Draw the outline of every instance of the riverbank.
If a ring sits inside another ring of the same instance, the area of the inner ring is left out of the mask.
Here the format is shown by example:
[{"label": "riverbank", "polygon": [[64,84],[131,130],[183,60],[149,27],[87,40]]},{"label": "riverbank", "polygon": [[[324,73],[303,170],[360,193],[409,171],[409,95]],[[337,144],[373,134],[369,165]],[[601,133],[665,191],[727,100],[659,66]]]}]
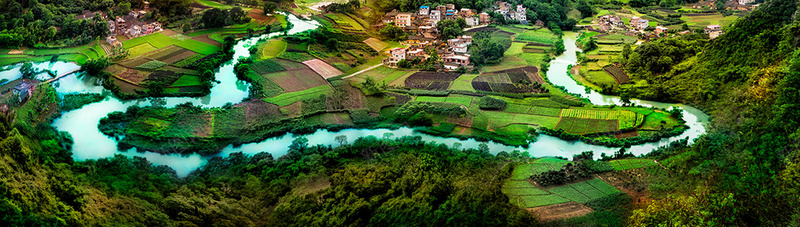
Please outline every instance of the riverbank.
[{"label": "riverbank", "polygon": [[[216,156],[225,156],[237,152],[251,154],[266,151],[277,157],[283,155],[296,134],[290,132],[281,136],[277,134],[269,139],[250,137],[254,143],[230,144],[224,147],[215,155],[200,155],[196,153],[187,155],[171,154],[161,154],[143,149],[119,149],[118,142],[99,131],[97,127],[86,127],[86,125],[98,125],[102,118],[115,111],[124,111],[131,106],[144,107],[154,105],[170,108],[188,102],[203,108],[221,108],[228,103],[233,107],[237,100],[245,100],[250,94],[248,85],[237,80],[233,70],[236,59],[231,62],[222,65],[216,76],[221,82],[212,88],[211,95],[199,98],[163,98],[123,101],[111,98],[65,113],[53,122],[54,126],[75,136],[73,150],[75,160],[80,160],[110,157],[116,154],[143,157],[158,165],[167,165],[184,175]],[[554,127],[558,122],[555,117],[531,114],[530,110],[540,111],[540,107],[553,108],[572,108],[567,105],[549,98],[533,97],[518,99],[499,96],[491,96],[508,101],[508,106],[502,111],[489,111],[479,109],[481,97],[458,94],[439,96],[431,93],[417,92],[410,94],[390,94],[400,107],[380,108],[387,105],[373,105],[389,101],[363,95],[360,89],[348,89],[338,94],[360,94],[351,98],[341,99],[351,102],[324,102],[332,104],[340,104],[362,110],[339,112],[339,117],[317,117],[320,121],[324,119],[350,121],[364,117],[378,117],[383,113],[392,114],[406,103],[435,103],[430,107],[445,108],[461,105],[470,115],[466,118],[452,118],[441,115],[431,115],[431,129],[445,130],[451,128],[454,136],[465,138],[473,133],[492,130],[505,136],[509,132],[526,132],[536,126],[529,123]],[[325,144],[336,146],[335,137],[344,135],[350,138],[369,136],[383,137],[418,136],[423,140],[449,144],[460,143],[465,148],[478,148],[484,142],[473,139],[465,140],[432,136],[410,128],[387,125],[370,129],[354,129],[347,123],[347,129],[339,128],[332,130],[319,129],[310,134],[304,134],[312,144]],[[527,148],[492,142],[485,143],[494,152],[519,150],[527,151],[536,156],[560,156],[569,157],[584,150],[594,150],[598,159],[601,153],[611,154],[617,149],[589,144],[577,141],[567,141],[547,135],[539,135]],[[694,138],[704,132],[700,122],[705,118],[695,116],[700,112],[690,112],[684,116],[690,129],[680,135],[645,144],[632,146],[629,150],[636,154],[643,154],[659,146],[663,146],[674,140],[687,137]],[[59,95],[74,92],[89,93],[99,93],[103,91],[95,79],[77,75],[67,77],[59,81],[56,87]],[[263,109],[299,116],[305,110],[312,110],[314,106],[312,101],[283,106],[261,100],[259,106],[271,106]],[[562,86],[557,75],[550,73],[560,64],[556,60],[548,73],[548,80],[555,84],[541,83],[544,87],[553,92],[561,92],[554,86]],[[247,54],[249,47],[256,44],[257,38],[241,40],[234,48],[237,54]],[[241,108],[243,115],[258,113],[262,108]],[[404,84],[410,78],[406,76],[396,78],[396,83]],[[524,114],[519,106],[530,105]],[[473,79],[463,81],[469,87]],[[336,97],[335,93],[326,93],[328,97]],[[484,130],[473,130],[475,126],[481,126]],[[349,100],[362,100],[359,105]],[[234,117],[229,119],[248,119],[245,117]],[[299,30],[293,29],[290,34],[309,28]],[[304,21],[292,21],[297,25]],[[421,111],[407,111],[412,114]],[[529,78],[537,78],[531,73]],[[664,105],[657,108],[664,108],[670,105]],[[543,112],[534,112],[540,114],[548,114]],[[410,119],[411,115],[403,119]],[[520,124],[514,121],[527,123]]]}]

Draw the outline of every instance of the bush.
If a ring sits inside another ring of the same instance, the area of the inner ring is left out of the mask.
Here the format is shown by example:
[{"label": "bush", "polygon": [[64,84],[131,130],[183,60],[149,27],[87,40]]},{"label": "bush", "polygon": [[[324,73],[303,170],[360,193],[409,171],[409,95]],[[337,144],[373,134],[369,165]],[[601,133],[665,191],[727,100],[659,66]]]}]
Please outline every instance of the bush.
[{"label": "bush", "polygon": [[502,100],[489,97],[483,97],[480,102],[479,104],[479,108],[483,110],[501,110],[505,108],[506,104],[506,102]]}]

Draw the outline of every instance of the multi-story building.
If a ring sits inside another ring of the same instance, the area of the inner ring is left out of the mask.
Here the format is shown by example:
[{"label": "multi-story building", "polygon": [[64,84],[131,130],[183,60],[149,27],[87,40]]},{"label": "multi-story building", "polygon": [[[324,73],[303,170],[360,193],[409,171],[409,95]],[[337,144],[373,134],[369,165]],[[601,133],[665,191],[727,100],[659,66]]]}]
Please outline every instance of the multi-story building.
[{"label": "multi-story building", "polygon": [[407,49],[405,48],[394,48],[389,51],[390,55],[389,57],[383,60],[383,64],[388,66],[391,67],[396,67],[397,63],[401,60],[402,60],[406,59],[406,55]]},{"label": "multi-story building", "polygon": [[412,18],[410,13],[398,13],[394,20],[395,25],[402,28],[413,25],[412,24]]},{"label": "multi-story building", "polygon": [[428,15],[430,10],[430,7],[428,6],[421,6],[419,11],[418,14],[421,15]]},{"label": "multi-story building", "polygon": [[489,14],[485,12],[479,14],[479,20],[481,24],[487,24],[491,22],[491,20]]}]

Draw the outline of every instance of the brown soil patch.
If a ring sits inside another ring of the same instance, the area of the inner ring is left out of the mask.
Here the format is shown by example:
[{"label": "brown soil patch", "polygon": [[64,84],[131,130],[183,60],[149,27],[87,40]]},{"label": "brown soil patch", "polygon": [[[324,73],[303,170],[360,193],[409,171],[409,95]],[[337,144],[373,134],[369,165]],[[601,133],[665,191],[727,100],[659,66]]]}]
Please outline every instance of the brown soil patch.
[{"label": "brown soil patch", "polygon": [[180,34],[172,30],[168,29],[165,29],[161,31],[162,34],[168,36],[172,36],[178,34]]},{"label": "brown soil patch", "polygon": [[259,9],[252,9],[248,14],[251,18],[256,20],[259,21],[266,21],[270,19],[270,18],[265,15],[263,10]]},{"label": "brown soil patch", "polygon": [[302,109],[302,103],[303,102],[299,101],[297,102],[296,102],[287,106],[282,107],[281,109],[282,111],[281,112],[290,116],[290,117],[294,117],[299,115],[301,113]]},{"label": "brown soil patch", "polygon": [[114,80],[112,82],[117,85],[120,89],[121,92],[126,93],[135,93],[135,91],[143,90],[145,89],[136,85],[123,80],[118,79],[118,78],[113,77],[110,79]]},{"label": "brown soil patch", "polygon": [[209,35],[203,35],[195,37],[194,37],[191,39],[202,42],[216,46],[221,46],[221,43],[217,41],[210,38],[209,39]]},{"label": "brown soil patch", "polygon": [[329,85],[328,81],[324,79],[311,69],[306,68],[302,69],[273,73],[264,75],[264,77],[274,82],[282,88],[283,88],[285,92],[291,92],[300,91],[323,85]]},{"label": "brown soil patch", "polygon": [[128,68],[134,68],[151,61],[151,59],[148,59],[143,57],[139,57],[137,58],[129,59],[118,63],[118,64]]},{"label": "brown soil patch", "polygon": [[192,134],[198,137],[207,138],[212,136],[213,130],[212,125],[213,127],[213,123],[211,122],[213,118],[213,114],[209,113],[204,113],[197,116],[196,121],[202,122],[200,123],[194,123],[203,127],[192,127],[193,131]]},{"label": "brown soil patch", "polygon": [[[598,174],[598,178],[628,194],[634,197],[634,207],[641,207],[638,205],[646,205],[651,199],[648,198],[648,190],[650,183],[647,179],[651,176],[646,171],[647,168],[638,168],[636,169],[620,170]],[[662,168],[658,166],[653,167],[647,167],[650,168]]]},{"label": "brown soil patch", "polygon": [[369,46],[376,51],[380,51],[387,47],[389,45],[384,42],[378,39],[374,38],[369,38],[363,41],[363,42]]},{"label": "brown soil patch", "polygon": [[634,137],[638,137],[639,136],[638,131],[631,131],[633,132],[628,132],[617,134],[615,136],[616,139],[622,139]]},{"label": "brown soil patch", "polygon": [[269,103],[259,99],[255,99],[238,105],[236,106],[244,106],[245,110],[245,117],[247,125],[258,123],[265,123],[270,122],[282,116],[281,111],[279,106]]},{"label": "brown soil patch", "polygon": [[528,211],[537,216],[538,216],[540,221],[545,222],[550,221],[570,218],[582,216],[594,211],[587,206],[573,202],[568,202],[570,203],[565,203],[546,206],[537,207],[533,208],[527,208]]},{"label": "brown soil patch", "polygon": [[331,65],[321,60],[317,59],[306,61],[302,63],[306,65],[309,67],[324,78],[326,79],[343,74],[343,72],[342,72]]},{"label": "brown soil patch", "polygon": [[104,70],[109,72],[117,78],[121,80],[125,81],[134,85],[138,85],[143,81],[148,78],[149,73],[146,73],[121,66],[110,66]]},{"label": "brown soil patch", "polygon": [[177,47],[173,48],[170,46],[168,52],[156,53],[157,54],[148,55],[148,57],[170,64],[174,63],[192,56],[198,53],[187,49]]},{"label": "brown soil patch", "polygon": [[24,54],[25,49],[13,49],[15,50],[11,50],[7,53],[10,55],[20,55]]}]

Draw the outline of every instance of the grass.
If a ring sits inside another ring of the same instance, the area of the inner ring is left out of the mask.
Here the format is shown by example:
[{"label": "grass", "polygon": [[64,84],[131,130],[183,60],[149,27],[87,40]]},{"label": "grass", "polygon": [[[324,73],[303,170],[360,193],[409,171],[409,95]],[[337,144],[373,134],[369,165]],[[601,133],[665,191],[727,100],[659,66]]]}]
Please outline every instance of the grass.
[{"label": "grass", "polygon": [[313,88],[301,91],[285,93],[279,95],[274,97],[264,98],[263,100],[267,102],[275,104],[281,106],[287,106],[298,101],[302,100],[316,97],[322,94],[326,94],[332,91],[331,87],[327,85],[318,86]]},{"label": "grass", "polygon": [[523,201],[524,207],[529,208],[558,204],[565,203],[569,202],[569,200],[562,197],[558,195],[551,194],[549,195],[523,196],[519,197]]},{"label": "grass", "polygon": [[621,191],[600,179],[593,179],[585,182],[591,185],[600,191],[607,195],[609,195],[621,193]]},{"label": "grass", "polygon": [[202,54],[209,55],[215,53],[220,50],[220,47],[215,46],[213,45],[198,41],[190,39],[189,39],[176,43],[175,44],[175,45],[195,52]]},{"label": "grass", "polygon": [[262,48],[261,53],[261,59],[275,58],[276,57],[285,51],[287,47],[287,42],[283,41],[285,40],[279,39],[281,40],[271,40],[265,43]]},{"label": "grass", "polygon": [[[198,3],[198,4],[210,7],[222,9],[229,9],[234,7],[236,6],[227,5],[217,2],[209,0],[194,0],[194,2]],[[250,8],[242,7],[243,10],[248,11],[253,8]]]},{"label": "grass", "polygon": [[515,39],[517,41],[524,41],[541,43],[548,44],[554,44],[558,39],[550,30],[546,29],[540,29],[536,30],[527,30],[519,34]]},{"label": "grass", "polygon": [[523,164],[515,167],[512,173],[510,180],[524,180],[529,178],[534,172],[531,164]]},{"label": "grass", "polygon": [[[549,194],[549,193],[541,189],[535,187],[531,187],[529,188],[503,188],[502,191],[505,194],[512,196],[535,195],[545,195]],[[525,183],[530,183],[522,181]]]},{"label": "grass", "polygon": [[447,97],[443,97],[425,96],[420,96],[416,97],[415,101],[424,102],[442,102],[442,103],[446,102]]},{"label": "grass", "polygon": [[511,46],[506,51],[504,54],[506,56],[516,56],[523,53],[523,47],[527,45],[526,43],[521,43],[515,42],[511,44]]},{"label": "grass", "polygon": [[536,188],[534,185],[526,181],[505,181],[503,185],[503,188]]},{"label": "grass", "polygon": [[597,189],[593,186],[589,184],[586,182],[580,182],[569,185],[572,187],[576,190],[587,196],[592,200],[594,200],[602,198],[606,196],[607,195],[603,192]]},{"label": "grass", "polygon": [[189,75],[185,75],[181,77],[171,85],[171,87],[175,87],[194,86],[198,86],[202,83],[200,77],[196,76]]},{"label": "grass", "polygon": [[157,50],[157,48],[152,45],[148,43],[144,43],[128,48],[128,52],[130,57],[133,58],[152,51]]},{"label": "grass", "polygon": [[645,167],[656,166],[657,164],[651,159],[622,159],[618,160],[612,160],[608,162],[613,166],[615,170],[623,170],[641,168]]},{"label": "grass", "polygon": [[519,58],[523,59],[528,65],[539,66],[545,63],[545,59],[547,55],[543,53],[523,53],[519,55]]},{"label": "grass", "polygon": [[472,98],[461,96],[455,96],[451,95],[447,97],[445,102],[451,103],[455,103],[463,105],[467,107],[470,107],[470,103],[472,102]]},{"label": "grass", "polygon": [[592,199],[571,187],[570,185],[564,185],[562,186],[561,186],[549,189],[548,191],[552,193],[575,202],[583,204],[588,203]]}]

